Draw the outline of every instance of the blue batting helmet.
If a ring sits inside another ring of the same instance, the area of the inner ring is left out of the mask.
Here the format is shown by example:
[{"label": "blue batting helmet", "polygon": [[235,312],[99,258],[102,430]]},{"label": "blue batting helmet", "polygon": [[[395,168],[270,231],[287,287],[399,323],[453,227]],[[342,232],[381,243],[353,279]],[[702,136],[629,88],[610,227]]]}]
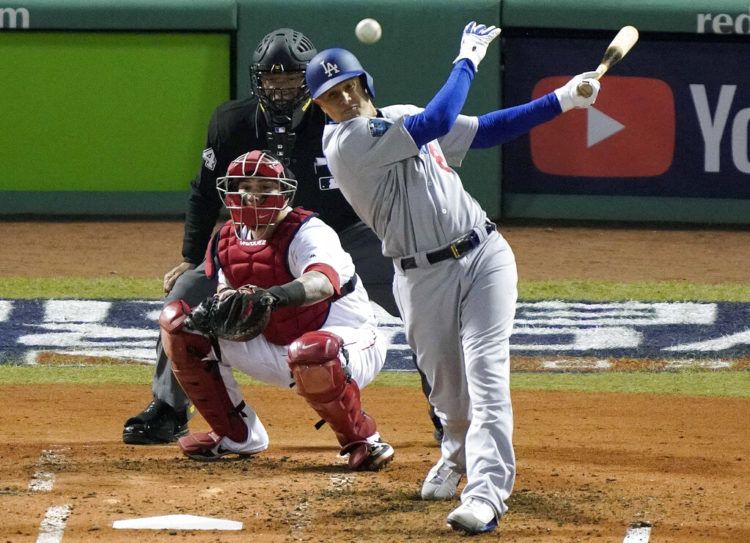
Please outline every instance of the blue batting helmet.
[{"label": "blue batting helmet", "polygon": [[306,73],[306,81],[312,97],[317,98],[331,88],[341,82],[354,77],[361,77],[370,96],[374,97],[374,89],[373,80],[369,73],[365,71],[358,59],[349,51],[339,48],[331,48],[320,52],[310,60]]}]

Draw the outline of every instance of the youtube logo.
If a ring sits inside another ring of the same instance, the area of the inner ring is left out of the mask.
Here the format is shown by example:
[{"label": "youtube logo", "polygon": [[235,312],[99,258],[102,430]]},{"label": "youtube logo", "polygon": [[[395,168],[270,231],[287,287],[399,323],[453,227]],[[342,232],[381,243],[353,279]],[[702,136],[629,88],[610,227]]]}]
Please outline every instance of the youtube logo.
[{"label": "youtube logo", "polygon": [[[649,78],[608,76],[602,80],[602,88],[595,104],[588,109],[568,111],[549,122],[533,128],[530,134],[531,155],[534,166],[542,172],[550,175],[588,177],[644,177],[657,176],[666,172],[672,164],[675,142],[675,109],[673,93],[665,81]],[[562,86],[569,80],[569,75],[542,78],[535,86],[532,92],[533,98],[538,98]]]}]

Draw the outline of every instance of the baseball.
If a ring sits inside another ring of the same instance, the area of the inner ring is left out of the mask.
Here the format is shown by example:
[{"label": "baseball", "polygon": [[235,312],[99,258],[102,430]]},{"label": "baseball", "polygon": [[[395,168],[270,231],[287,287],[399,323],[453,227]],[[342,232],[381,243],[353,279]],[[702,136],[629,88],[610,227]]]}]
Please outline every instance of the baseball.
[{"label": "baseball", "polygon": [[368,44],[374,44],[382,37],[382,30],[381,26],[377,20],[370,18],[363,19],[356,25],[355,32],[356,37],[363,43]]}]

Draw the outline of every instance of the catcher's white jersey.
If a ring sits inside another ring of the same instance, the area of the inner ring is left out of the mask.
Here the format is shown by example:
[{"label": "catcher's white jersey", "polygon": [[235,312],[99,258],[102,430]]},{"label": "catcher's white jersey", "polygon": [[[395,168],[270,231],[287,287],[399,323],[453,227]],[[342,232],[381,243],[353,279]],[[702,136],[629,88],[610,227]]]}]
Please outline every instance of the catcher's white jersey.
[{"label": "catcher's white jersey", "polygon": [[[382,368],[385,362],[387,347],[385,339],[378,330],[374,311],[362,282],[357,279],[355,290],[333,302],[326,320],[320,329],[329,331],[343,337],[349,358],[349,369],[360,387],[364,387],[372,381]],[[322,221],[314,217],[302,224],[290,244],[287,257],[288,269],[294,277],[300,277],[311,264],[326,264],[338,271],[341,285],[349,281],[356,272],[351,258],[342,248],[336,233]],[[272,345],[261,335],[245,343],[219,339],[222,364],[236,368],[265,383],[286,388],[293,384],[287,361],[287,346]],[[224,273],[219,270],[219,284],[225,284]]]},{"label": "catcher's white jersey", "polygon": [[[355,274],[355,267],[349,254],[345,252],[341,246],[338,236],[333,229],[315,216],[303,223],[291,241],[287,257],[288,270],[295,278],[301,276],[312,264],[327,264],[338,272],[340,285],[347,283]],[[376,326],[376,319],[366,291],[361,281],[357,279],[355,291],[333,302],[324,326],[344,326],[357,328],[365,325]],[[218,278],[220,285],[228,283],[221,267]],[[239,286],[233,285],[233,289]]]}]

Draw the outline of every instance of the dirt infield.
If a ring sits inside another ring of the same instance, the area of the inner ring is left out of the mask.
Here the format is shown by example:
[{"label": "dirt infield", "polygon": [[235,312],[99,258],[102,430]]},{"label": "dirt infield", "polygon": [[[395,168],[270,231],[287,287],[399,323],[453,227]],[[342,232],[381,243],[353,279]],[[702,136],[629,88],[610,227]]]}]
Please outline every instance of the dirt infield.
[{"label": "dirt infield", "polygon": [[[245,386],[246,398],[256,407],[272,438],[269,450],[251,459],[205,464],[184,459],[174,445],[155,447],[126,446],[119,440],[123,421],[146,405],[150,387],[144,386],[0,386],[0,542],[36,542],[47,511],[56,506],[68,512],[62,542],[148,542],[415,541],[461,541],[445,527],[445,516],[457,503],[427,503],[417,498],[421,479],[440,453],[432,441],[425,401],[416,389],[374,387],[364,390],[364,403],[396,450],[396,460],[381,473],[351,474],[338,459],[331,429],[314,430],[315,415],[292,391]],[[652,542],[750,541],[750,472],[748,455],[750,403],[743,399],[529,392],[519,391],[513,395],[518,476],[509,511],[496,533],[482,539],[522,542],[622,541],[631,523],[651,523]],[[712,283],[747,280],[749,232],[515,227],[503,229],[517,254],[521,279],[686,280]],[[158,277],[178,260],[181,224],[165,223],[62,223],[56,224],[0,223],[4,238],[18,241],[0,246],[0,276],[21,275],[52,277],[57,275]],[[245,523],[241,532],[149,531],[113,530],[114,520],[169,514],[187,514],[225,518]],[[190,425],[196,430],[206,429],[199,416]]]},{"label": "dirt infield", "polygon": [[[459,541],[445,526],[445,517],[454,503],[426,503],[417,498],[420,481],[438,455],[418,390],[375,388],[364,391],[364,401],[397,451],[394,462],[381,473],[350,474],[336,458],[335,438],[327,427],[315,432],[313,414],[293,392],[250,386],[244,390],[266,424],[272,441],[268,451],[251,459],[208,464],[182,458],[175,446],[141,447],[123,445],[120,440],[122,420],[142,407],[145,387],[97,387],[45,386],[37,388],[0,386],[0,422],[4,442],[0,459],[1,541],[35,542],[43,513],[51,506],[73,506],[64,534],[64,543],[95,541],[119,542],[196,541],[228,542],[335,541]],[[746,400],[517,392],[514,396],[518,479],[496,540],[520,542],[622,541],[629,524],[640,521],[652,522],[653,542],[750,541],[748,482],[750,402]],[[244,531],[216,533],[112,530],[114,520],[180,513],[243,521]],[[29,492],[28,483],[41,468],[56,474],[52,492]],[[57,462],[39,462],[43,450],[56,451]],[[206,428],[201,419],[192,426]]]},{"label": "dirt infield", "polygon": [[[509,241],[516,255],[520,281],[555,279],[579,279],[629,281],[681,280],[700,283],[747,282],[750,268],[750,231],[734,230],[696,230],[629,228],[614,229],[573,227],[501,226],[500,230]],[[112,275],[131,277],[162,277],[166,271],[181,261],[182,224],[177,222],[78,222],[56,223],[0,222],[2,238],[13,242],[0,244],[0,276],[22,275],[38,277],[67,276],[94,277]]]}]

